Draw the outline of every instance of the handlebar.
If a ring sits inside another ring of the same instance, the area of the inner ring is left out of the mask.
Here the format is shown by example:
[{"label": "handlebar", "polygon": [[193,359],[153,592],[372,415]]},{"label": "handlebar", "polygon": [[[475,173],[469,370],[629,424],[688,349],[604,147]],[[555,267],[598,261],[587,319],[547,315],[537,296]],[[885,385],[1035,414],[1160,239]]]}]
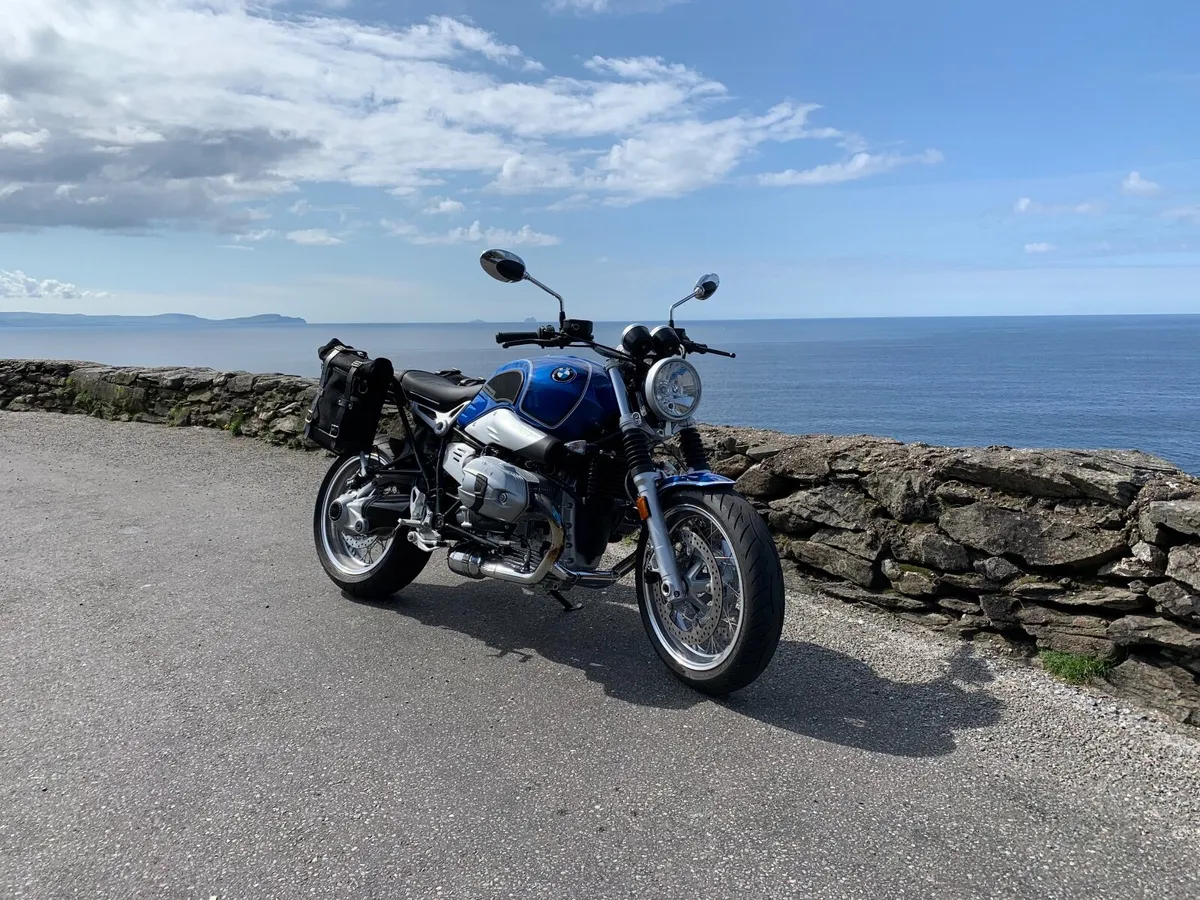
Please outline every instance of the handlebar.
[{"label": "handlebar", "polygon": [[[590,347],[606,357],[620,359],[629,359],[628,355],[613,348],[606,347],[590,340],[577,340],[546,325],[537,331],[515,332],[498,332],[495,337],[496,342],[507,348],[522,344],[532,344],[543,347],[565,347],[573,345],[582,345]],[[715,349],[683,337],[680,345],[688,353],[711,354],[729,358],[737,358],[735,353]]]},{"label": "handlebar", "polygon": [[540,336],[538,332],[500,332],[496,334],[496,343],[501,344],[511,342],[537,340]]}]

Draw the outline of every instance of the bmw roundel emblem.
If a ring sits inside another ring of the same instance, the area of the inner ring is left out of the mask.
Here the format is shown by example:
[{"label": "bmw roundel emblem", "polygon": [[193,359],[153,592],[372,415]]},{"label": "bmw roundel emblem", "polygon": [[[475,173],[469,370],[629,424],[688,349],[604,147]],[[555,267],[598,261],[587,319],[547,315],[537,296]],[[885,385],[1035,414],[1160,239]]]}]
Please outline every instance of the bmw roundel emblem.
[{"label": "bmw roundel emblem", "polygon": [[560,383],[566,383],[575,379],[577,375],[576,370],[568,366],[562,366],[555,369],[552,374],[553,380]]}]

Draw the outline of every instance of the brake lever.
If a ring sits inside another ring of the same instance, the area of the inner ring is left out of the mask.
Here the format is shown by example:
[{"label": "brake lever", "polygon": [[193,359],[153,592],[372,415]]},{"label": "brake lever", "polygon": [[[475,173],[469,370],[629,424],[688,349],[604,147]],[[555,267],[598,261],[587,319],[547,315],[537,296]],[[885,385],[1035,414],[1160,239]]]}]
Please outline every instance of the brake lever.
[{"label": "brake lever", "polygon": [[728,358],[736,358],[736,354],[731,352],[724,351],[709,347],[705,344],[692,341],[686,338],[682,344],[683,348],[689,352],[704,354],[710,354],[717,355]]}]

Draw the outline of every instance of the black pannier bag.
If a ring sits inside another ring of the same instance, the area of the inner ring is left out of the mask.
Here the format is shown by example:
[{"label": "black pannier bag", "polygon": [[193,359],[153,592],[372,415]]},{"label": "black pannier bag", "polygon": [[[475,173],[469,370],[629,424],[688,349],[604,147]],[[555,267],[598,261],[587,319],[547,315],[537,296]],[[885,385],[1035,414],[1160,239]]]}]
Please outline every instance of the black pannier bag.
[{"label": "black pannier bag", "polygon": [[318,354],[322,361],[322,370],[317,392],[306,419],[304,435],[321,447],[338,454],[365,452],[371,448],[394,375],[393,365],[388,358],[371,358],[364,352],[345,345],[335,338],[320,348]]}]

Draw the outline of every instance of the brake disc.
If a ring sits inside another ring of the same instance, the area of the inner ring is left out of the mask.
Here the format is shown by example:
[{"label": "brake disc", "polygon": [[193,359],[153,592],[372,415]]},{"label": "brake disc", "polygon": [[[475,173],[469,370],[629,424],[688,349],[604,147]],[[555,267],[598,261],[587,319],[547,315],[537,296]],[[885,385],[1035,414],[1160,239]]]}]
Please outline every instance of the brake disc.
[{"label": "brake disc", "polygon": [[[687,599],[673,603],[655,592],[659,618],[671,636],[683,643],[699,648],[712,638],[722,621],[724,601],[724,583],[715,556],[704,540],[689,528],[683,528],[679,536],[684,548],[683,558],[678,560],[679,570],[683,576],[691,597],[704,603],[704,610],[697,610]],[[704,588],[696,590],[701,583]]]}]

